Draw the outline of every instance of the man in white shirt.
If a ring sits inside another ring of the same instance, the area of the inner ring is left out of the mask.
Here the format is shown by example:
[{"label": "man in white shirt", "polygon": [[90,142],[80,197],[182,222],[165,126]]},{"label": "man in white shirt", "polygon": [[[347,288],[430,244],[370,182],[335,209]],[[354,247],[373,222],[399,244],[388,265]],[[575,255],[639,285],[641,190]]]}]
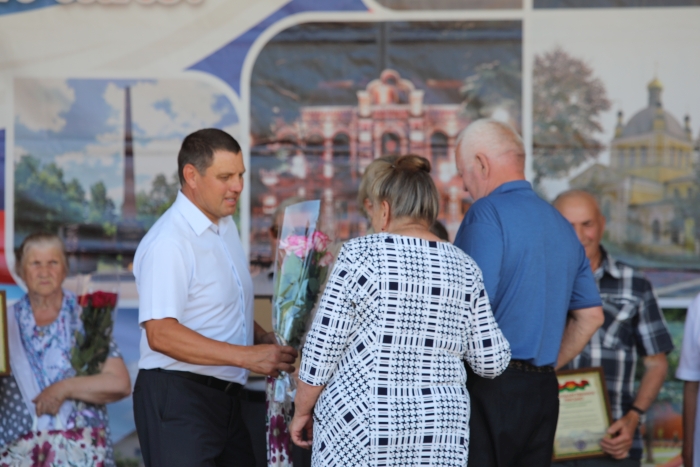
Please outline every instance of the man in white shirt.
[{"label": "man in white shirt", "polygon": [[137,249],[134,264],[134,273],[139,293],[139,322],[142,327],[140,369],[134,390],[134,415],[145,464],[149,467],[250,466],[255,464],[250,439],[241,416],[238,392],[247,379],[249,370],[273,376],[281,371],[292,372],[297,352],[290,347],[276,345],[274,337],[254,322],[252,282],[236,226],[231,218],[242,190],[245,168],[239,144],[229,135],[218,129],[203,129],[186,136],[178,156],[178,171],[182,188],[173,204],[148,232]]},{"label": "man in white shirt", "polygon": [[698,390],[700,383],[700,295],[698,295],[688,309],[684,329],[684,334],[680,362],[676,372],[676,378],[684,380],[683,409],[683,447],[682,451],[683,463],[684,467],[700,467],[700,413],[697,409],[700,402],[700,395]]}]

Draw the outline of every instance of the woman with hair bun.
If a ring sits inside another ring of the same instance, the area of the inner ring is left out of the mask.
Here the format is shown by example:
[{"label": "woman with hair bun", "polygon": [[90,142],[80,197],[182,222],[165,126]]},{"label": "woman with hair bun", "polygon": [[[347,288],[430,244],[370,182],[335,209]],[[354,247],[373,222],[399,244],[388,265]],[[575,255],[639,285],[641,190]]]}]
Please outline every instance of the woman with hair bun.
[{"label": "woman with hair bun", "polygon": [[373,162],[373,178],[366,186],[367,208],[375,233],[346,242],[335,264],[304,347],[291,431],[293,441],[301,447],[312,448],[312,466],[358,466],[373,465],[394,466],[423,465],[464,467],[467,461],[469,432],[469,397],[465,386],[466,378],[465,361],[482,377],[495,377],[504,371],[510,359],[510,348],[494,319],[484,288],[481,272],[472,259],[451,244],[439,241],[429,230],[438,213],[439,197],[430,174],[430,162],[419,156],[409,155],[394,159],[379,159]]}]

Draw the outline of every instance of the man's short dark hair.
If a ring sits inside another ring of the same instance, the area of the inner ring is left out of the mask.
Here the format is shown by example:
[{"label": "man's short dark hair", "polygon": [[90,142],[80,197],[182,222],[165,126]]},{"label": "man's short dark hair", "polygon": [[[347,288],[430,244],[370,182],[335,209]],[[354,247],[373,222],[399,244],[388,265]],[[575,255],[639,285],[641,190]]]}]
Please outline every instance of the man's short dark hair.
[{"label": "man's short dark hair", "polygon": [[190,134],[184,139],[178,155],[178,174],[181,185],[185,183],[183,171],[186,164],[190,164],[194,166],[200,174],[204,173],[208,167],[212,164],[214,152],[218,150],[223,150],[237,154],[241,152],[240,144],[229,134],[219,129],[211,128],[196,131]]}]

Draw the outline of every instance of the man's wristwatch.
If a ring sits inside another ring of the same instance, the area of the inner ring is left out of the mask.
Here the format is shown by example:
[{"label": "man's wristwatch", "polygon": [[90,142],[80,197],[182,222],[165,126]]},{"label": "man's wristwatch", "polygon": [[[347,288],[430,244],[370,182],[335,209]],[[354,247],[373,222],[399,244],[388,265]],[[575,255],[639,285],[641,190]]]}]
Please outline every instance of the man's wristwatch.
[{"label": "man's wristwatch", "polygon": [[630,406],[630,411],[633,411],[639,414],[639,423],[640,425],[644,423],[646,418],[645,411],[639,408],[634,405]]}]

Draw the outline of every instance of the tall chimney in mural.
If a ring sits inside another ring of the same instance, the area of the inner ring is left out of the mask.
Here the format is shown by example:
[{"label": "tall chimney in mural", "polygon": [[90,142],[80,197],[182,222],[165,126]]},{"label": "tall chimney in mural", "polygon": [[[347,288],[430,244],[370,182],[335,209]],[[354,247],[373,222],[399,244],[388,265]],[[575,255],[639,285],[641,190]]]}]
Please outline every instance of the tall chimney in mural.
[{"label": "tall chimney in mural", "polygon": [[136,221],[136,208],[134,170],[133,146],[130,87],[125,87],[125,117],[124,150],[124,199],[122,209],[122,221],[126,223],[132,223]]}]

